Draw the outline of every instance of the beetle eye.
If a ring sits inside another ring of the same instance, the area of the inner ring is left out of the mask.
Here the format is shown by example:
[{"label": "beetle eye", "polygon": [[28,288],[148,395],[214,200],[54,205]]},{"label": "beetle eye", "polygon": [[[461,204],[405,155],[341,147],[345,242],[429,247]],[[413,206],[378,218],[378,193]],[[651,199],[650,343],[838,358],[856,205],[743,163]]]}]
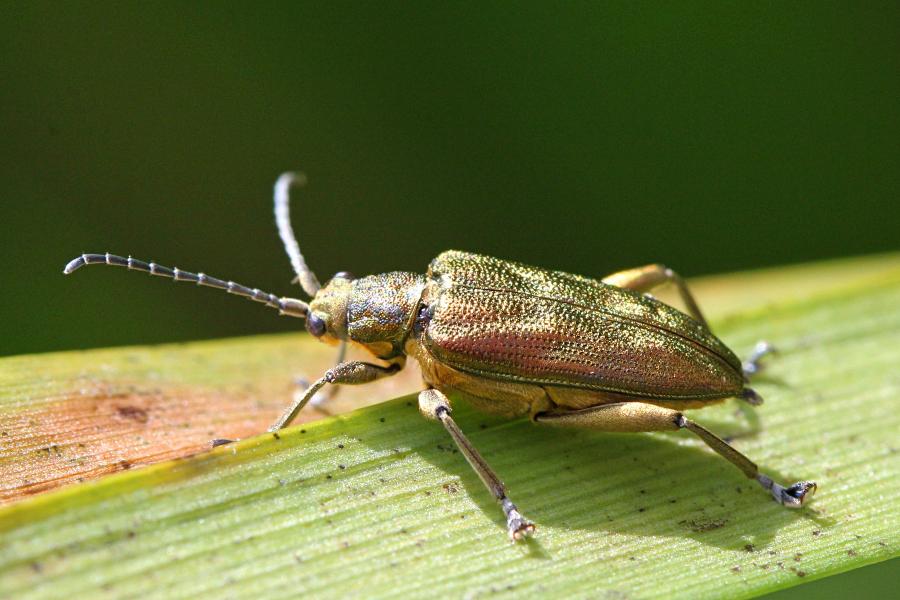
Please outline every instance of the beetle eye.
[{"label": "beetle eye", "polygon": [[309,333],[318,338],[325,334],[326,330],[326,322],[314,312],[310,312],[307,316],[306,323],[306,328]]},{"label": "beetle eye", "polygon": [[333,277],[333,279],[344,279],[352,281],[356,278],[350,272],[346,271],[341,271],[336,273]]}]

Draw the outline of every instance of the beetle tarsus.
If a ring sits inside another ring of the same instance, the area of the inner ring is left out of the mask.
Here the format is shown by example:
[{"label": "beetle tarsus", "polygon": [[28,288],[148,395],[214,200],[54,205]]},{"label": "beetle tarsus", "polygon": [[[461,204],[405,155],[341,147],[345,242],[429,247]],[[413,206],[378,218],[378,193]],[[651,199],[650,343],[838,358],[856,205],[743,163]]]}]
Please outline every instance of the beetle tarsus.
[{"label": "beetle tarsus", "polygon": [[534,524],[529,520],[523,517],[515,505],[507,498],[503,498],[502,502],[502,506],[507,519],[507,527],[510,540],[514,542],[519,541],[533,534],[535,530]]},{"label": "beetle tarsus", "polygon": [[761,340],[755,346],[749,358],[742,363],[742,367],[744,378],[747,381],[760,372],[763,368],[762,360],[765,356],[778,353],[778,349],[767,341]]},{"label": "beetle tarsus", "polygon": [[750,388],[746,388],[740,393],[740,398],[749,404],[753,406],[758,406],[764,404],[764,399],[754,390]]},{"label": "beetle tarsus", "polygon": [[776,483],[770,478],[762,474],[758,474],[757,480],[763,488],[769,490],[776,502],[788,508],[800,508],[814,495],[817,489],[817,484],[812,481],[800,481],[786,488]]}]

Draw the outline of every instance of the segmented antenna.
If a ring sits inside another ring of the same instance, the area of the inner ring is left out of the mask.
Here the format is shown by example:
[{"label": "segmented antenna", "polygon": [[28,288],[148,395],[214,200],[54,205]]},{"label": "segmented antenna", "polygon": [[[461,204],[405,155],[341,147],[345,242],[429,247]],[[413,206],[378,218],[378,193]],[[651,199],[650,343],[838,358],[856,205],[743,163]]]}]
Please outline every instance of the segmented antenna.
[{"label": "segmented antenna", "polygon": [[314,296],[321,286],[315,275],[308,267],[301,253],[291,224],[289,206],[290,198],[289,190],[292,185],[303,186],[306,182],[306,177],[303,173],[285,172],[277,180],[274,187],[274,212],[279,235],[283,243],[297,277],[296,279],[310,298]]},{"label": "segmented antenna", "polygon": [[215,288],[262,303],[270,307],[278,309],[280,314],[294,317],[305,318],[309,308],[307,303],[293,298],[279,297],[256,288],[252,289],[232,281],[226,281],[201,273],[197,274],[175,268],[170,268],[151,262],[147,262],[106,253],[104,254],[84,254],[70,261],[64,268],[64,274],[69,274],[86,265],[99,264],[118,266],[180,281],[194,282],[198,285]]}]

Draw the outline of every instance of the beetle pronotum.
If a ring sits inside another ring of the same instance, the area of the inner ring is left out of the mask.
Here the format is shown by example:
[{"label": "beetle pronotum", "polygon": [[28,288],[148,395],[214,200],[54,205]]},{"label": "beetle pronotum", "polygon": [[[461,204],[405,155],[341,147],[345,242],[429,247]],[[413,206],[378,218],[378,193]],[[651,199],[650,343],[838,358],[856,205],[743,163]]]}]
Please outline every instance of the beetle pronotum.
[{"label": "beetle pronotum", "polygon": [[[420,363],[426,388],[419,395],[419,409],[426,418],[440,422],[505,512],[509,537],[515,541],[535,531],[533,523],[524,518],[507,495],[505,486],[454,421],[448,395],[470,401],[477,409],[510,417],[528,417],[536,423],[614,432],[642,432],[687,429],[788,507],[799,507],[816,492],[816,484],[805,480],[785,487],[760,472],[754,463],[719,437],[682,415],[682,409],[702,407],[734,396],[758,405],[762,400],[746,383],[770,348],[762,344],[744,365],[710,330],[688,287],[674,271],[656,264],[618,272],[599,280],[456,251],[444,252],[432,261],[426,275],[394,272],[358,278],[340,272],[322,287],[302,256],[289,220],[289,188],[304,181],[302,174],[285,173],[275,183],[275,212],[278,230],[298,280],[311,301],[278,296],[205,275],[110,254],[83,254],[65,265],[66,275],[87,264],[107,264],[221,289],[277,308],[281,314],[305,319],[308,333],[328,343],[356,343],[382,362],[341,361],[298,395],[268,431],[284,429],[325,384],[343,385],[362,384],[397,373],[410,355]],[[666,282],[676,285],[688,315],[655,299],[646,292]]]}]

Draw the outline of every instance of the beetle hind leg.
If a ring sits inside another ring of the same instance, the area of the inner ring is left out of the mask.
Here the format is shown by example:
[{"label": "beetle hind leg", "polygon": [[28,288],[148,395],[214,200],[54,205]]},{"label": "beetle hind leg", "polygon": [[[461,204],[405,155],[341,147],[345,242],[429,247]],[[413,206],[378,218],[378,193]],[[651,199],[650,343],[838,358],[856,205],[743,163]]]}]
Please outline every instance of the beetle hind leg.
[{"label": "beetle hind leg", "polygon": [[620,271],[609,275],[602,279],[603,283],[636,291],[641,293],[645,293],[659,286],[670,282],[675,285],[684,304],[689,314],[707,329],[710,329],[707,322],[687,285],[680,275],[671,269],[661,264],[652,264],[641,267]]},{"label": "beetle hind leg", "polygon": [[496,474],[460,429],[451,416],[451,409],[447,397],[440,391],[432,388],[422,391],[419,396],[419,410],[425,417],[442,423],[468,462],[494,497],[499,502],[506,517],[508,535],[511,541],[518,541],[532,534],[535,529],[534,524],[523,516],[507,495],[505,486]]},{"label": "beetle hind leg", "polygon": [[581,410],[556,413],[540,413],[535,416],[535,421],[552,425],[586,428],[610,432],[647,432],[685,429],[698,436],[713,450],[741,470],[745,476],[758,482],[779,504],[791,508],[800,508],[816,491],[816,482],[802,481],[783,487],[764,474],[760,473],[756,464],[722,439],[703,427],[687,418],[679,411],[647,403],[637,402],[625,402],[603,405]]},{"label": "beetle hind leg", "polygon": [[810,481],[800,481],[786,487],[775,482],[769,477],[759,471],[757,465],[726,442],[705,428],[678,413],[675,422],[679,429],[687,429],[699,437],[710,447],[740,469],[748,478],[756,480],[765,490],[769,491],[776,502],[788,508],[800,508],[810,498],[814,495],[817,488],[816,482]]},{"label": "beetle hind leg", "polygon": [[786,488],[776,483],[766,476],[758,473],[757,480],[763,488],[769,490],[776,502],[790,508],[798,508],[802,507],[808,497],[812,497],[817,489],[817,484],[812,481],[800,481]]}]

